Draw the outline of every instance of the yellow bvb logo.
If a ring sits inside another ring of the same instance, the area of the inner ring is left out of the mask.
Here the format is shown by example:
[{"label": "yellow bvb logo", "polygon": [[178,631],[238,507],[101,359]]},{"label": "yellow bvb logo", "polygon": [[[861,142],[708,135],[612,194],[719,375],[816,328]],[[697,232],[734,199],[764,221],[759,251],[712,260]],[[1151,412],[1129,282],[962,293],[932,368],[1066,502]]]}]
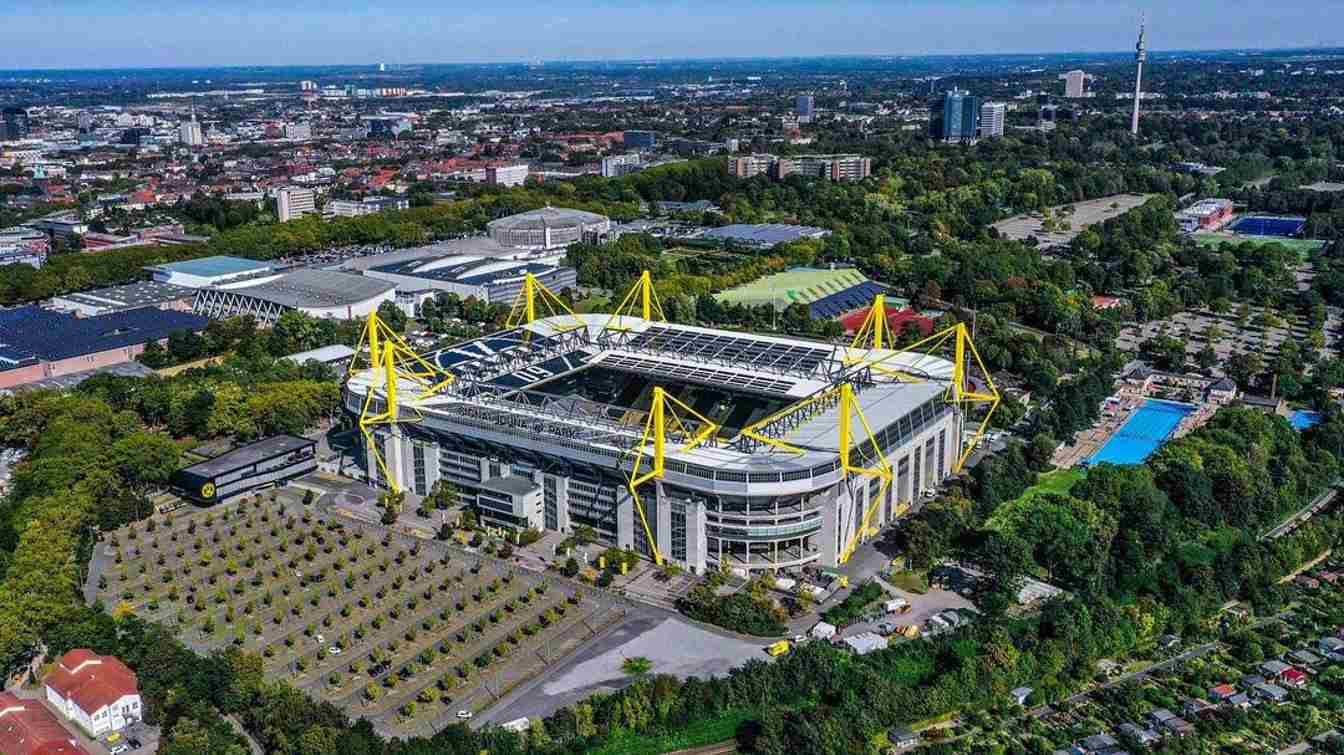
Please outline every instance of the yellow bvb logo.
[{"label": "yellow bvb logo", "polygon": [[216,491],[215,484],[208,482],[201,487],[200,493],[203,498],[210,498],[214,497]]}]

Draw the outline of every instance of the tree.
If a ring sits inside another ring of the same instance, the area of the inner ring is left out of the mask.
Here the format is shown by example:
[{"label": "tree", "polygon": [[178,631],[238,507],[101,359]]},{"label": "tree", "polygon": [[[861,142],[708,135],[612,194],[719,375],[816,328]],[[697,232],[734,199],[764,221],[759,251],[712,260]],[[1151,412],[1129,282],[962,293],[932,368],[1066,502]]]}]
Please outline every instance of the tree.
[{"label": "tree", "polygon": [[1027,450],[1027,456],[1033,468],[1037,470],[1043,470],[1049,467],[1058,444],[1055,438],[1044,432],[1039,432],[1032,438]]},{"label": "tree", "polygon": [[400,333],[405,331],[408,321],[406,314],[394,302],[386,301],[379,305],[377,312],[378,317],[395,332]]},{"label": "tree", "polygon": [[564,576],[572,578],[578,574],[580,570],[580,566],[577,560],[573,557],[569,557],[563,566],[561,572]]}]

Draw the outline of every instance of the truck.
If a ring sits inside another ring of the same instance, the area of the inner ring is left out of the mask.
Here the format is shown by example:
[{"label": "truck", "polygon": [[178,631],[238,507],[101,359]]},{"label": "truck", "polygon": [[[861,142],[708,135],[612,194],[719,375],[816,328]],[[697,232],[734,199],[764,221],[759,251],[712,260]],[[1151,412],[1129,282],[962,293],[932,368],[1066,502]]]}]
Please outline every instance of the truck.
[{"label": "truck", "polygon": [[920,635],[920,630],[918,625],[910,625],[903,628],[900,633],[905,637],[909,639],[917,639]]},{"label": "truck", "polygon": [[530,720],[527,716],[512,720],[500,725],[503,729],[517,733],[523,733],[529,731],[530,727]]},{"label": "truck", "polygon": [[884,608],[888,614],[902,614],[908,612],[911,607],[909,602],[903,598],[894,598],[884,602]]},{"label": "truck", "polygon": [[766,647],[766,651],[770,656],[775,657],[781,656],[789,652],[791,648],[791,643],[787,640],[780,640]]}]

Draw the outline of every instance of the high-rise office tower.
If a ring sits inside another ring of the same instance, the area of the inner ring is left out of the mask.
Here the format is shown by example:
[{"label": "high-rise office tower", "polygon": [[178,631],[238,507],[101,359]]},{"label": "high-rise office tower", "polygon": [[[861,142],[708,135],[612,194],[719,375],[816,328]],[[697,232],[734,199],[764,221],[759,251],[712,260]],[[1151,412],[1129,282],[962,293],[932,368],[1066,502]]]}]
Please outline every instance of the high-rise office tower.
[{"label": "high-rise office tower", "polygon": [[815,103],[813,95],[798,95],[795,101],[795,114],[802,118],[812,119],[814,113],[814,109]]},{"label": "high-rise office tower", "polygon": [[994,138],[1003,136],[1006,116],[1006,104],[1001,102],[986,102],[980,107],[979,120],[979,135],[983,138]]},{"label": "high-rise office tower", "polygon": [[942,133],[944,141],[953,142],[974,141],[978,136],[980,112],[980,99],[963,90],[954,89],[947,92],[944,99]]},{"label": "high-rise office tower", "polygon": [[93,129],[93,115],[85,111],[78,112],[77,122],[78,133],[82,135],[91,133]]},{"label": "high-rise office tower", "polygon": [[1065,89],[1064,96],[1067,98],[1081,98],[1086,96],[1086,81],[1087,77],[1084,71],[1080,70],[1071,70],[1059,76],[1065,81]]},{"label": "high-rise office tower", "polygon": [[277,208],[280,222],[286,222],[316,212],[315,193],[309,189],[294,187],[286,187],[277,191]]},{"label": "high-rise office tower", "polygon": [[1138,40],[1136,44],[1136,51],[1135,58],[1137,65],[1134,98],[1131,125],[1131,133],[1137,137],[1139,124],[1140,103],[1142,92],[1142,78],[1143,66],[1147,56],[1145,40],[1145,24],[1141,15]]},{"label": "high-rise office tower", "polygon": [[197,121],[193,112],[191,119],[180,124],[179,131],[179,139],[182,144],[188,147],[198,147],[204,145],[204,140],[202,128],[199,122]]},{"label": "high-rise office tower", "polygon": [[3,124],[3,130],[0,130],[0,138],[15,140],[25,139],[29,134],[31,126],[26,109],[21,107],[7,107],[2,110]]}]

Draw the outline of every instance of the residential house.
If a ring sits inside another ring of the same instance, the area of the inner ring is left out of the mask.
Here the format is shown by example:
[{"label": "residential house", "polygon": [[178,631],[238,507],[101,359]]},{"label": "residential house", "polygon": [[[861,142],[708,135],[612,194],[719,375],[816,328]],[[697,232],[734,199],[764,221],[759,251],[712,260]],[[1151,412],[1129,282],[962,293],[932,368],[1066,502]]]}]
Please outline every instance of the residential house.
[{"label": "residential house", "polygon": [[920,735],[908,728],[903,726],[897,726],[889,731],[888,736],[888,740],[891,745],[898,748],[908,748],[916,746],[920,741]]},{"label": "residential house", "polygon": [[0,691],[0,751],[8,755],[90,755],[60,722],[54,714],[37,700],[24,700],[7,691]]},{"label": "residential house", "polygon": [[1322,664],[1325,659],[1307,649],[1298,649],[1288,653],[1288,658],[1295,663],[1303,666],[1312,667]]},{"label": "residential house", "polygon": [[1217,707],[1208,701],[1200,698],[1193,698],[1185,702],[1183,709],[1183,713],[1186,718],[1200,718],[1216,712]]},{"label": "residential house", "polygon": [[1183,718],[1174,716],[1163,722],[1163,728],[1171,735],[1175,737],[1184,737],[1195,733],[1195,726]]},{"label": "residential house", "polygon": [[1275,684],[1269,683],[1262,683],[1255,686],[1254,691],[1256,698],[1276,705],[1283,704],[1288,701],[1289,695],[1287,690]]},{"label": "residential house", "polygon": [[1031,687],[1021,687],[1011,690],[1009,694],[1010,698],[1014,700],[1017,705],[1021,706],[1025,706],[1028,699],[1033,691]]},{"label": "residential house", "polygon": [[1150,748],[1161,742],[1161,735],[1151,728],[1147,728],[1134,723],[1122,723],[1118,728],[1118,733],[1145,748]]},{"label": "residential house", "polygon": [[1279,678],[1286,672],[1292,669],[1292,666],[1282,661],[1273,659],[1262,662],[1258,668],[1268,681]]},{"label": "residential house", "polygon": [[1254,703],[1251,697],[1245,693],[1237,693],[1226,699],[1226,704],[1231,707],[1245,710],[1251,708]]},{"label": "residential house", "polygon": [[1315,578],[1305,575],[1300,575],[1294,578],[1294,583],[1303,588],[1313,590],[1318,589],[1321,583]]},{"label": "residential house", "polygon": [[142,719],[143,712],[136,675],[120,660],[111,656],[100,656],[87,649],[70,650],[60,660],[56,669],[47,676],[45,683],[47,700],[60,712],[95,737],[99,737],[108,732],[118,731],[131,723]]},{"label": "residential house", "polygon": [[1236,687],[1228,683],[1224,683],[1213,687],[1209,690],[1208,697],[1213,701],[1219,703],[1225,702],[1236,694]]},{"label": "residential house", "polygon": [[1279,683],[1290,688],[1299,689],[1305,687],[1308,681],[1308,675],[1300,670],[1295,668],[1291,668],[1282,674]]},{"label": "residential house", "polygon": [[1074,743],[1070,750],[1071,755],[1108,755],[1118,750],[1120,746],[1118,740],[1109,734],[1101,733],[1084,738]]},{"label": "residential house", "polygon": [[1323,653],[1332,660],[1339,660],[1344,659],[1344,640],[1336,637],[1327,636],[1319,639],[1317,643],[1318,650]]}]

